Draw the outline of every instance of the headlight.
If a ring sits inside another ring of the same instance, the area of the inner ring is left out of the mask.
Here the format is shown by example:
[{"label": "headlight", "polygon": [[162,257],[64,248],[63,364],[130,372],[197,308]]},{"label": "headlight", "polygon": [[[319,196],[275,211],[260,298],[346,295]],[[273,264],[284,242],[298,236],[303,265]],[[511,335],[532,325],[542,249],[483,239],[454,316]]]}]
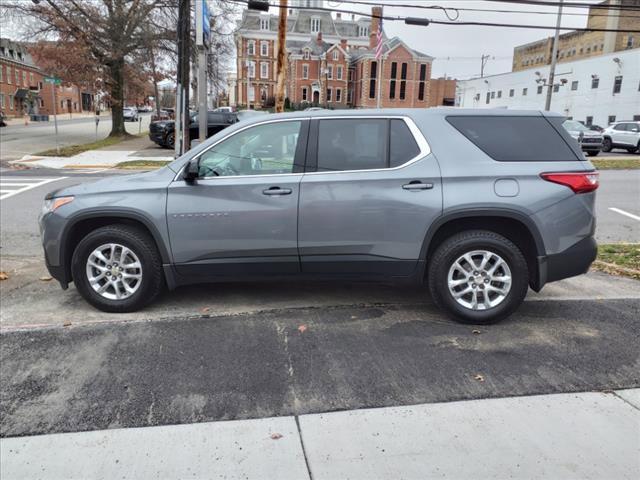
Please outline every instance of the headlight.
[{"label": "headlight", "polygon": [[65,197],[60,197],[48,199],[45,199],[42,211],[43,215],[53,212],[62,206],[71,202],[74,200],[74,196],[67,196]]}]

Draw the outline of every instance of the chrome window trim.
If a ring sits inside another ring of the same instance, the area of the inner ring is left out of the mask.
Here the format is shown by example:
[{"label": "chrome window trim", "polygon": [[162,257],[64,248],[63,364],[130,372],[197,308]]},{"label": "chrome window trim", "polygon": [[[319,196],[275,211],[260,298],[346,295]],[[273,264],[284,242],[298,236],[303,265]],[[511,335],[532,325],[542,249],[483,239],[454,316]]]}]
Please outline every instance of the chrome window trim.
[{"label": "chrome window trim", "polygon": [[211,145],[201,152],[196,156],[190,158],[182,167],[175,176],[173,181],[182,181],[181,176],[186,164],[195,158],[198,158],[222,142],[250,128],[267,124],[275,123],[310,120],[363,119],[398,119],[403,120],[408,127],[416,142],[420,151],[417,155],[403,164],[396,167],[370,169],[329,171],[325,172],[306,172],[258,175],[217,176],[205,177],[198,180],[219,180],[227,178],[242,178],[296,176],[307,175],[317,175],[393,171],[399,170],[407,167],[427,156],[431,153],[430,147],[425,137],[415,123],[410,117],[403,115],[394,115],[375,114],[371,115],[320,116],[316,117],[307,116],[286,118],[287,119],[273,119],[252,123],[229,134]]}]

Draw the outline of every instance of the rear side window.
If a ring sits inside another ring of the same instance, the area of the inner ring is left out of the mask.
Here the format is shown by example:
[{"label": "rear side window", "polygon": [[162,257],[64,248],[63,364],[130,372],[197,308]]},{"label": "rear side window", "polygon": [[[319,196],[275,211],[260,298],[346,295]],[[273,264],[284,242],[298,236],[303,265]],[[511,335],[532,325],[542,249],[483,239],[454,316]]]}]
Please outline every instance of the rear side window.
[{"label": "rear side window", "polygon": [[581,160],[570,147],[561,134],[546,118],[539,116],[449,116],[446,120],[468,139],[493,159],[499,161],[572,161]]},{"label": "rear side window", "polygon": [[414,138],[405,121],[398,119],[392,119],[390,122],[390,141],[389,150],[390,168],[397,167],[406,163],[417,156],[420,152],[419,148]]},{"label": "rear side window", "polygon": [[319,121],[318,142],[318,172],[352,170],[379,169],[387,167],[387,131],[388,121],[384,119],[333,119]]}]

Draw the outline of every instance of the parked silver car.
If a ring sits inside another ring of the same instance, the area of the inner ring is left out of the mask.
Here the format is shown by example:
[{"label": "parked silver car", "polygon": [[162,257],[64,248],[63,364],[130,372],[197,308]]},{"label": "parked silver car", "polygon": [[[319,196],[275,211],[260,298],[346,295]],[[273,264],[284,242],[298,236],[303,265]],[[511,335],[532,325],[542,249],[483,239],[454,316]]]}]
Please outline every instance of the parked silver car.
[{"label": "parked silver car", "polygon": [[124,121],[128,121],[137,122],[139,118],[138,110],[136,108],[132,107],[126,107],[123,109],[123,113]]},{"label": "parked silver car", "polygon": [[571,120],[566,120],[563,124],[563,126],[578,143],[581,149],[589,155],[592,156],[597,156],[602,149],[603,143],[603,135],[597,131],[593,130],[577,121]]},{"label": "parked silver car", "polygon": [[320,111],[258,116],[232,125],[160,170],[136,175],[112,177],[55,191],[47,195],[40,223],[47,267],[65,289],[71,281],[88,302],[104,311],[122,312],[140,309],[157,297],[165,285],[171,289],[184,284],[244,279],[335,278],[345,281],[368,280],[426,283],[436,304],[458,321],[487,324],[509,316],[522,302],[529,287],[538,291],[547,283],[586,272],[596,255],[594,205],[599,176],[562,125],[562,116],[536,111],[421,109],[348,111]]},{"label": "parked silver car", "polygon": [[602,134],[604,138],[603,151],[608,152],[615,148],[625,149],[630,153],[640,153],[640,121],[622,121],[614,123],[604,130]]}]

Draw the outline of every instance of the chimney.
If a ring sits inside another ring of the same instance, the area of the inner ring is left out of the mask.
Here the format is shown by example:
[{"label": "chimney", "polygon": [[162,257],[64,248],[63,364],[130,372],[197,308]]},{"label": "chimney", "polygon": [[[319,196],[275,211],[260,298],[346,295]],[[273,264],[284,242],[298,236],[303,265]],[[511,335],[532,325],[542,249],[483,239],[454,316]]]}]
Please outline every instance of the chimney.
[{"label": "chimney", "polygon": [[383,13],[382,7],[376,6],[371,8],[371,13],[372,15],[370,29],[370,36],[369,49],[375,49],[377,42],[377,34],[379,29],[380,23],[380,19],[382,16],[382,11]]},{"label": "chimney", "polygon": [[337,13],[336,14],[336,19],[340,20],[341,18],[341,13],[339,12]]},{"label": "chimney", "polygon": [[323,43],[322,32],[318,32],[317,39],[317,44],[321,46]]},{"label": "chimney", "polygon": [[341,39],[340,41],[340,45],[343,50],[346,51],[347,51],[347,39]]}]

